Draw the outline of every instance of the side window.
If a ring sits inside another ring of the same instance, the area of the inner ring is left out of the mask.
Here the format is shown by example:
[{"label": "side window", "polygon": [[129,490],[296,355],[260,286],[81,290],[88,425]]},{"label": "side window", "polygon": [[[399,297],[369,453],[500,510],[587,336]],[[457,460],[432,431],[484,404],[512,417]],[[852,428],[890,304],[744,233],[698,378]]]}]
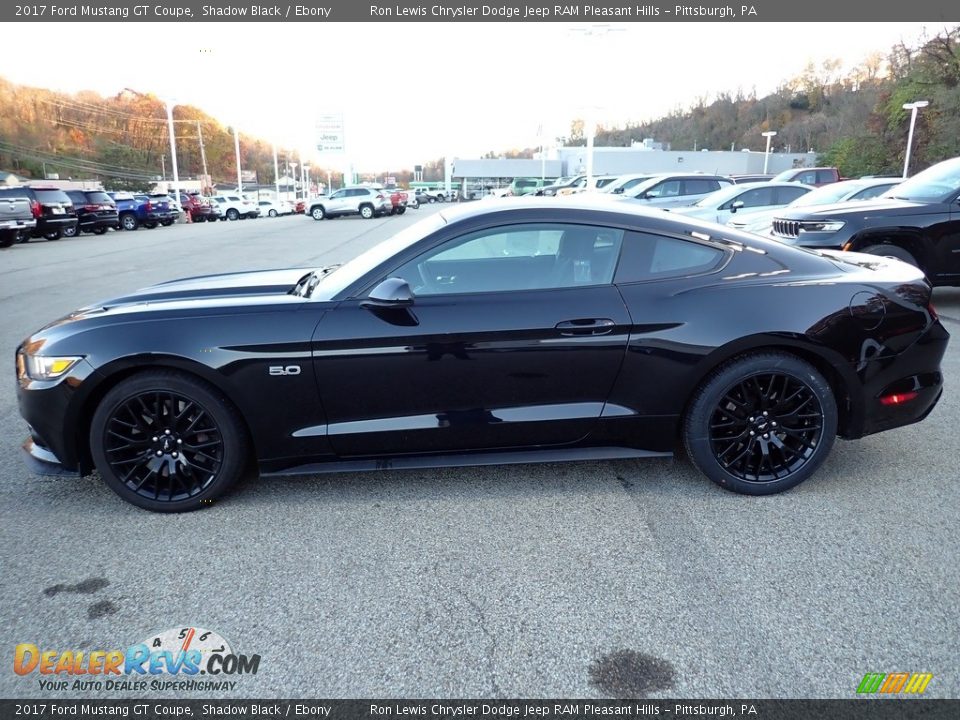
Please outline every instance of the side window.
[{"label": "side window", "polygon": [[742,193],[731,202],[742,202],[744,208],[749,208],[767,206],[773,204],[773,188],[755,188]]},{"label": "side window", "polygon": [[684,186],[683,195],[701,195],[709,193],[719,189],[719,184],[716,180],[702,179],[689,179],[684,181]]},{"label": "side window", "polygon": [[783,205],[787,204],[804,195],[808,192],[805,188],[797,187],[798,188],[778,187],[776,190],[776,204]]},{"label": "side window", "polygon": [[799,174],[794,178],[794,182],[799,182],[804,184],[813,185],[817,183],[816,175],[816,171],[807,171]]},{"label": "side window", "polygon": [[624,231],[594,226],[548,223],[532,223],[487,229],[452,239],[396,269],[391,275],[407,280],[416,296],[548,289],[606,284],[611,284]]},{"label": "side window", "polygon": [[724,251],[697,242],[640,232],[629,232],[624,236],[621,257],[614,282],[618,284],[687,276],[706,273],[720,266],[725,255]]},{"label": "side window", "polygon": [[657,184],[646,191],[646,195],[651,198],[656,198],[675,197],[680,195],[682,180],[669,180]]},{"label": "side window", "polygon": [[829,170],[818,170],[817,173],[817,182],[821,184],[827,184],[835,181],[836,177],[833,171]]}]

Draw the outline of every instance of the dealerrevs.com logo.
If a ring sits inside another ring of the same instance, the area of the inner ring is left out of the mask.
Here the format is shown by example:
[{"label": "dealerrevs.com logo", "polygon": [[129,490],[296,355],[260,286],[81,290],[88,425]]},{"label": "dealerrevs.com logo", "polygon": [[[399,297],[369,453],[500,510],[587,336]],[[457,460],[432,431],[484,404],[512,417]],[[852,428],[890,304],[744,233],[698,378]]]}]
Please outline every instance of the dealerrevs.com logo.
[{"label": "dealerrevs.com logo", "polygon": [[124,649],[82,651],[76,650],[42,649],[34,643],[22,643],[15,646],[13,670],[19,676],[38,676],[40,690],[61,690],[152,691],[165,690],[188,691],[233,690],[237,683],[231,676],[257,674],[262,656],[234,653],[225,639],[216,632],[196,627],[170,629]]}]

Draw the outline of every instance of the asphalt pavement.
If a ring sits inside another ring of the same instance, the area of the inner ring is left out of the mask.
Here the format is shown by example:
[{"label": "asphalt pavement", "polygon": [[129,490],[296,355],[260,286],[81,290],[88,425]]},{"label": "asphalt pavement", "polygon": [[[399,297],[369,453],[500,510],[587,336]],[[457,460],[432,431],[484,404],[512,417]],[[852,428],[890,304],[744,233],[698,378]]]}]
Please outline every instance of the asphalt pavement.
[{"label": "asphalt pavement", "polygon": [[[248,481],[210,509],[178,516],[151,514],[124,503],[97,479],[41,478],[28,473],[18,455],[26,430],[15,405],[13,353],[20,340],[42,324],[97,299],[173,278],[208,273],[341,262],[444,206],[427,206],[398,218],[313,221],[302,216],[177,226],[14,246],[0,253],[0,358],[6,358],[7,381],[0,383],[0,650],[7,658],[0,671],[0,698],[195,697],[606,697],[851,697],[867,672],[930,672],[927,697],[960,697],[957,612],[960,607],[957,460],[960,456],[960,289],[937,289],[934,301],[954,339],[945,358],[946,395],[926,422],[852,442],[839,441],[818,475],[786,494],[761,499],[734,495],[711,484],[684,459],[600,462],[332,475]],[[64,690],[41,689],[36,673],[22,678],[11,670],[15,645],[34,642],[41,650],[120,650],[165,630],[191,626],[217,631],[237,653],[261,655],[257,674],[232,675],[233,690],[197,692],[74,688],[75,675]]]}]

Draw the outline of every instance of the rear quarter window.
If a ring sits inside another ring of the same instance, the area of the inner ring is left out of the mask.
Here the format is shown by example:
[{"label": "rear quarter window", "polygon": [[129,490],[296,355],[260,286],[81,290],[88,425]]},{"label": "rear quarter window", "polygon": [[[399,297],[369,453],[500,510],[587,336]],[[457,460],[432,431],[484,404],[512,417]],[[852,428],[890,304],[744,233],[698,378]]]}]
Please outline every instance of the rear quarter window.
[{"label": "rear quarter window", "polygon": [[691,276],[710,272],[720,267],[724,261],[727,253],[720,249],[692,241],[641,232],[628,232],[624,237],[620,260],[614,280],[616,284],[630,283]]}]

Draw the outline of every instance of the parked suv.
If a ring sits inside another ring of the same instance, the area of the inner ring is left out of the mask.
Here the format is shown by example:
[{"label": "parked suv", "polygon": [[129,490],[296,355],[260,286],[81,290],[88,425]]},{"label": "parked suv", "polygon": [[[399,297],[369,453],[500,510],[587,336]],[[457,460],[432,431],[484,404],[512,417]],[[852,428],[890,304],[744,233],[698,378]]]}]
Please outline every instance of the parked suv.
[{"label": "parked suv", "polygon": [[700,174],[674,174],[655,176],[618,196],[625,202],[641,203],[650,207],[677,207],[690,206],[703,197],[722,188],[733,184],[731,179],[723,176]]},{"label": "parked suv", "polygon": [[0,188],[0,247],[8,247],[35,228],[36,222],[32,209],[32,201],[22,190],[15,188]]},{"label": "parked suv", "polygon": [[185,212],[189,212],[191,221],[196,222],[215,221],[219,219],[219,215],[213,210],[210,199],[197,193],[190,193],[180,192],[180,205]]},{"label": "parked suv", "polygon": [[71,237],[78,234],[82,231],[101,235],[106,233],[109,229],[118,227],[119,218],[116,203],[105,191],[73,190],[67,190],[66,194],[72,201],[78,217],[78,223],[74,228],[64,228],[64,236]]},{"label": "parked suv", "polygon": [[28,241],[31,236],[35,238],[42,237],[48,240],[55,240],[64,236],[65,232],[75,228],[77,224],[77,215],[72,202],[68,195],[61,189],[49,187],[17,187],[3,189],[8,192],[13,190],[19,196],[25,195],[31,200],[31,209],[37,224],[29,235],[25,232],[21,235],[21,241]]},{"label": "parked suv", "polygon": [[772,237],[788,244],[811,248],[853,251],[896,258],[920,268],[934,285],[960,285],[960,156],[937,164],[892,188],[874,200],[786,210],[774,218]]},{"label": "parked suv", "polygon": [[342,215],[357,214],[366,219],[390,213],[393,207],[390,197],[384,191],[364,186],[342,188],[325,197],[311,198],[306,212],[315,220]]},{"label": "parked suv", "polygon": [[212,198],[220,207],[221,213],[221,218],[227,220],[234,220],[259,217],[260,213],[259,207],[253,202],[244,198],[238,194],[234,193],[217,195]]}]

